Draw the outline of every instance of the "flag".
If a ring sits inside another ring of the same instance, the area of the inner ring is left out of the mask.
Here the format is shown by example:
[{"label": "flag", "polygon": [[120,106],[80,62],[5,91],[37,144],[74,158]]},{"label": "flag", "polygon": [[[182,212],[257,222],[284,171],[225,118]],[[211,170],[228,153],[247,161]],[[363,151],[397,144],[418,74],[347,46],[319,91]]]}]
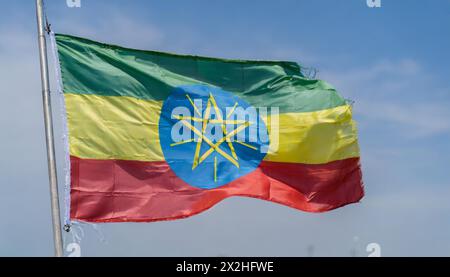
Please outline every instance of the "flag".
[{"label": "flag", "polygon": [[233,196],[246,196],[270,201],[308,212],[324,212],[358,201],[364,197],[356,125],[352,118],[352,107],[334,88],[324,81],[306,78],[297,63],[282,61],[259,61],[223,59],[130,49],[58,33],[55,37],[65,103],[70,157],[70,216],[72,220],[91,222],[146,222],[184,218],[206,210],[225,198]]}]

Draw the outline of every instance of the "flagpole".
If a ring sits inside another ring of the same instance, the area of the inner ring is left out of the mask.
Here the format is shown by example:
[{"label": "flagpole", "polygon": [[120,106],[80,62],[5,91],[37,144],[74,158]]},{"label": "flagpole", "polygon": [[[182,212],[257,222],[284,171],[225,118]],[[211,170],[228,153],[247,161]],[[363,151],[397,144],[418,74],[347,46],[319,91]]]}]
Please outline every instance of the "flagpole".
[{"label": "flagpole", "polygon": [[50,90],[48,68],[47,52],[45,30],[43,0],[36,0],[36,11],[38,30],[38,36],[40,60],[40,64],[42,88],[44,118],[47,154],[50,191],[52,217],[53,229],[54,248],[56,257],[62,257],[63,255],[62,230],[61,232],[60,214],[58,192],[58,187],[55,154],[54,140],[51,107]]}]

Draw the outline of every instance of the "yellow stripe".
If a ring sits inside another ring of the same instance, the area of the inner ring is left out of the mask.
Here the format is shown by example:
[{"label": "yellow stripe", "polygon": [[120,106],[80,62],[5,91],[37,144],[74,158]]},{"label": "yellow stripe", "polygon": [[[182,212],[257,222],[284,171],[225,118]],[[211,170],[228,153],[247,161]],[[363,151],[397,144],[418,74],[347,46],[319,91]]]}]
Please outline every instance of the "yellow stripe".
[{"label": "yellow stripe", "polygon": [[160,161],[164,160],[159,140],[158,124],[162,102],[157,101],[141,100],[130,97],[104,96],[72,94],[65,94],[65,99],[68,119],[70,154],[79,158],[135,160],[146,161]]},{"label": "yellow stripe", "polygon": [[[162,101],[141,100],[130,97],[107,96],[72,94],[65,94],[69,128],[70,154],[79,158],[102,159],[114,159],[148,161],[163,161],[164,157],[159,143],[158,124]],[[351,119],[351,106],[343,106],[335,108],[316,112],[302,113],[287,113],[279,115],[278,125],[275,117],[264,118],[269,130],[279,128],[278,140],[274,132],[270,133],[271,147],[279,146],[276,152],[268,154],[265,159],[270,161],[315,164],[319,164],[342,159],[359,156],[355,124]]]},{"label": "yellow stripe", "polygon": [[[270,132],[270,148],[273,148],[274,153],[269,152],[265,158],[266,161],[314,164],[320,164],[353,157],[359,157],[359,148],[357,140],[357,135],[356,124],[352,119],[352,115],[351,106],[347,105],[320,111],[304,113],[288,113],[280,114],[278,119],[270,117],[264,119]],[[278,125],[278,137],[275,130]]]}]

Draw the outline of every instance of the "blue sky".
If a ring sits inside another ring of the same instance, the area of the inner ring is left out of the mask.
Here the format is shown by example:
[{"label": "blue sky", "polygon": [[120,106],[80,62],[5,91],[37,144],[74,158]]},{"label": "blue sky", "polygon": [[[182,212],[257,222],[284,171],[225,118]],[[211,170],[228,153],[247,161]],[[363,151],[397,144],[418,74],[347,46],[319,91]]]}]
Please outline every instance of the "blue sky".
[{"label": "blue sky", "polygon": [[[112,0],[82,0],[82,8],[68,8],[63,0],[47,0],[47,12],[55,32],[72,34],[130,47],[231,58],[292,60],[318,70],[318,77],[332,83],[342,95],[355,101],[355,117],[358,122],[366,196],[361,203],[323,214],[307,214],[271,203],[253,199],[230,198],[203,214],[185,220],[147,224],[121,224],[99,225],[97,229],[83,225],[82,254],[87,256],[110,255],[179,256],[231,255],[304,256],[313,245],[313,255],[365,256],[367,243],[379,242],[383,256],[450,256],[450,177],[448,168],[450,148],[450,51],[450,0],[382,0],[382,8],[368,9],[365,0],[332,1],[328,0],[233,1],[179,0],[128,1]],[[3,1],[0,19],[0,80],[3,99],[0,103],[0,188],[0,255],[27,256],[52,255],[51,229],[36,36],[34,1]],[[61,134],[58,100],[53,100],[56,135]],[[57,139],[58,167],[61,181],[63,172],[61,140]],[[66,243],[74,239],[66,234]]]}]

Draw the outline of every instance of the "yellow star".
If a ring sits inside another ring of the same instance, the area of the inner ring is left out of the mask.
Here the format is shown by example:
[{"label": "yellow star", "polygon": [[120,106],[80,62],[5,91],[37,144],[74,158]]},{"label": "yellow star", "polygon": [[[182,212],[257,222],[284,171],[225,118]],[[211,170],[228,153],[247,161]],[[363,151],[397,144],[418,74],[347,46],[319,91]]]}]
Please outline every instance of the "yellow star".
[{"label": "yellow star", "polygon": [[[186,95],[187,98],[193,107],[195,112],[199,117],[174,116],[175,118],[181,121],[181,123],[194,132],[199,138],[196,145],[193,162],[192,170],[193,170],[215,152],[222,156],[238,168],[239,168],[238,157],[232,142],[235,142],[254,150],[257,150],[257,148],[240,141],[233,141],[230,138],[236,135],[250,126],[251,122],[243,120],[228,120],[238,105],[237,101],[225,119],[223,118],[222,113],[218,106],[214,96],[210,93],[205,111],[203,116],[190,97]],[[214,124],[221,124],[223,135],[221,139],[214,143],[205,135],[205,132],[209,123]],[[206,152],[200,155],[201,148],[203,141],[211,147]],[[231,156],[220,148],[220,147],[225,142],[226,142],[231,152]],[[198,122],[202,122],[202,127],[200,131],[190,123],[191,121]],[[217,159],[215,156],[214,163],[214,180],[217,181]],[[171,144],[171,146],[175,146],[196,141],[193,139],[188,140]],[[227,128],[227,124],[237,125],[237,127],[228,133]],[[215,111],[217,119],[211,119],[211,109],[212,107]]]}]

